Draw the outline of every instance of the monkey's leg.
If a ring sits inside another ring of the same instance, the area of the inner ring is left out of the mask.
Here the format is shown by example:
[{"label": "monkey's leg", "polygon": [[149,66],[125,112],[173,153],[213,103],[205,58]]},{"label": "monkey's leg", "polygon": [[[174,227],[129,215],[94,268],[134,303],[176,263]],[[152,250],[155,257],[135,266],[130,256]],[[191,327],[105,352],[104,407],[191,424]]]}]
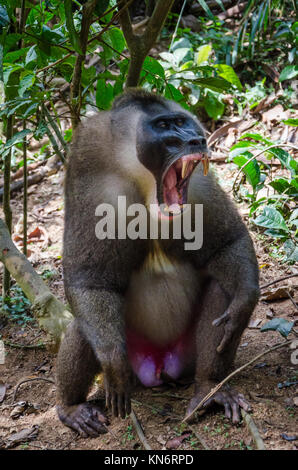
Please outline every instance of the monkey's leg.
[{"label": "monkey's leg", "polygon": [[[221,340],[224,334],[224,324],[216,328],[211,323],[225,311],[229,303],[228,298],[216,281],[212,281],[208,287],[199,316],[196,332],[196,343],[197,353],[195,379],[195,395],[188,406],[187,415],[190,414],[199,403],[211,390],[220,381],[227,375],[236,353],[244,327],[238,329],[237,333],[231,341],[228,349],[221,354],[217,352],[217,347]],[[209,400],[203,406],[205,409],[216,403],[225,407],[225,416],[232,419],[233,423],[240,422],[240,408],[242,407],[247,411],[250,407],[242,395],[227,387],[220,390]]]},{"label": "monkey's leg", "polygon": [[106,432],[105,424],[107,420],[98,407],[90,402],[86,402],[88,391],[96,374],[100,372],[100,365],[95,356],[91,348],[80,332],[77,320],[74,320],[68,328],[66,334],[59,351],[57,362],[57,372],[56,377],[58,397],[57,413],[60,419],[65,425],[75,430],[81,435],[85,437],[89,436],[94,437]]}]

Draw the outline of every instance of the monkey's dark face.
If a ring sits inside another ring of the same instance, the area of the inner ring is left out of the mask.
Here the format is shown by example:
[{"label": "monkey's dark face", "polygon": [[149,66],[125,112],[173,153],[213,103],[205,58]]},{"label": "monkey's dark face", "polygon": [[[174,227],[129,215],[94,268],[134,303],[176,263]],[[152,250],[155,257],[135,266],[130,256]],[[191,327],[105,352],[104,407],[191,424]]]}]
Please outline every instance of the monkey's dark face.
[{"label": "monkey's dark face", "polygon": [[137,152],[138,158],[145,167],[150,170],[156,179],[157,191],[157,200],[159,205],[163,204],[167,207],[172,206],[183,210],[183,204],[187,204],[187,191],[190,178],[195,168],[199,162],[207,153],[207,143],[202,129],[192,117],[181,110],[177,110],[177,112],[166,110],[153,113],[151,109],[150,116],[143,118],[139,124],[137,135]]}]

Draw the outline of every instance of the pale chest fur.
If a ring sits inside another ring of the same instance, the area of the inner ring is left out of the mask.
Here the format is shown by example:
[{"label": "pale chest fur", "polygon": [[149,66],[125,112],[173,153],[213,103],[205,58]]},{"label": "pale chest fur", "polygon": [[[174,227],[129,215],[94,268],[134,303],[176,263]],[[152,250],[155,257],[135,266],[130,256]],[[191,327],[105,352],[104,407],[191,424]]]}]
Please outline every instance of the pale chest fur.
[{"label": "pale chest fur", "polygon": [[125,318],[128,327],[144,335],[155,344],[168,344],[175,340],[187,329],[193,316],[199,295],[199,281],[198,274],[190,264],[182,261],[172,260],[166,256],[156,241],[152,252],[147,256],[141,269],[133,273],[127,295],[126,300]]}]

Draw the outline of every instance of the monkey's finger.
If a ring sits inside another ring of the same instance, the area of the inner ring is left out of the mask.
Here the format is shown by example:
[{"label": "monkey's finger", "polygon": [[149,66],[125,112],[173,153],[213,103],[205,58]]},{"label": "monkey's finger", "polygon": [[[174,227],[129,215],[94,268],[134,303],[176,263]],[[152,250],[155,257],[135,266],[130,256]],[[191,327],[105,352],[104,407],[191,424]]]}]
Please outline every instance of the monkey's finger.
[{"label": "monkey's finger", "polygon": [[131,411],[131,401],[130,394],[125,394],[125,403],[126,415],[130,415]]},{"label": "monkey's finger", "polygon": [[111,400],[112,415],[115,417],[118,417],[118,412],[117,399],[117,395],[113,390]]},{"label": "monkey's finger", "polygon": [[219,353],[223,353],[227,347],[231,342],[233,335],[233,329],[231,328],[226,328],[225,331],[224,336],[220,344],[217,348],[217,352]]},{"label": "monkey's finger", "polygon": [[96,420],[96,419],[97,418],[88,420],[87,425],[95,432],[96,436],[100,434],[106,433],[107,432],[107,428],[103,424]]},{"label": "monkey's finger", "polygon": [[233,415],[232,416],[232,420],[233,424],[238,424],[240,421],[241,417],[240,413],[240,409],[239,404],[234,401],[232,403],[232,411]]},{"label": "monkey's finger", "polygon": [[241,408],[242,408],[247,412],[251,411],[251,407],[249,403],[243,398],[245,397],[241,398],[243,397],[238,397],[238,402]]},{"label": "monkey's finger", "polygon": [[65,424],[74,430],[81,436],[87,438],[88,436],[88,434],[81,428],[80,424],[76,421],[70,421],[72,422],[68,424],[67,421]]},{"label": "monkey's finger", "polygon": [[217,318],[212,322],[212,326],[216,326],[217,327],[224,323],[228,320],[230,316],[228,311],[227,310],[224,314]]},{"label": "monkey's finger", "polygon": [[227,402],[225,402],[223,403],[225,411],[225,416],[226,418],[231,419],[231,408],[229,403]]},{"label": "monkey's finger", "polygon": [[120,418],[125,419],[126,414],[125,411],[125,402],[124,395],[120,393],[118,395],[117,405],[118,407],[118,414],[122,417]]}]

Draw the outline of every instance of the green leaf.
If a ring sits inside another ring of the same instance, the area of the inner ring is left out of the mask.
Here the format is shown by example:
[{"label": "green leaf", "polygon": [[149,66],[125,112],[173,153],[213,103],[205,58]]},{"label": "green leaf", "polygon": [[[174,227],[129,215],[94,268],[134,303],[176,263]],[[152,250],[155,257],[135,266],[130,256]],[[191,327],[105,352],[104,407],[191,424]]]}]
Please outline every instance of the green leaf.
[{"label": "green leaf", "polygon": [[[255,189],[260,182],[260,177],[261,175],[259,165],[257,161],[256,160],[252,160],[251,162],[244,167],[242,171],[243,171],[252,187]],[[233,161],[233,162],[239,166],[241,168],[249,159],[249,157],[242,155],[234,156]]]},{"label": "green leaf", "polygon": [[[177,48],[179,49],[175,49],[173,53],[175,64],[178,65],[190,54],[190,49],[188,48]],[[189,56],[188,59],[190,58]]]},{"label": "green leaf", "polygon": [[7,141],[4,147],[6,149],[7,149],[18,143],[22,142],[25,136],[33,132],[29,129],[25,129],[14,134],[14,135],[11,139]]},{"label": "green leaf", "polygon": [[291,79],[298,75],[298,66],[294,65],[289,65],[291,66],[286,66],[281,72],[279,78],[280,83],[282,81]]},{"label": "green leaf", "polygon": [[217,65],[218,73],[219,71],[219,76],[223,77],[226,80],[234,85],[241,91],[243,87],[237,75],[231,66],[223,64],[219,64],[221,65]]},{"label": "green leaf", "polygon": [[23,48],[12,52],[8,52],[5,56],[5,58],[4,62],[7,63],[12,63],[16,61],[26,54],[29,48]]},{"label": "green leaf", "polygon": [[5,6],[1,5],[0,6],[0,34],[2,34],[3,28],[9,24],[10,22],[10,20],[6,9]]},{"label": "green leaf", "polygon": [[206,2],[204,1],[206,0],[198,0],[198,1],[200,4],[202,8],[205,12],[209,18],[209,19],[214,20],[215,20],[215,18]]},{"label": "green leaf", "polygon": [[283,337],[287,338],[291,331],[294,325],[294,322],[291,322],[283,318],[275,318],[264,324],[260,330],[261,332],[272,331],[278,331]]},{"label": "green leaf", "polygon": [[223,103],[219,101],[213,93],[208,92],[204,100],[203,104],[208,116],[216,120],[220,118],[222,116],[225,107]]},{"label": "green leaf", "polygon": [[19,85],[18,92],[20,96],[23,96],[26,90],[30,88],[34,83],[36,78],[35,74],[26,72],[25,70],[25,72],[22,73],[20,77],[20,81]]},{"label": "green leaf", "polygon": [[76,32],[73,19],[72,4],[72,0],[64,0],[65,16],[67,29],[69,33],[71,43],[77,53],[82,54],[82,52],[80,42],[80,37],[78,33]]},{"label": "green leaf", "polygon": [[298,126],[298,119],[293,118],[289,118],[289,119],[281,121],[284,123],[284,124],[296,127]]},{"label": "green leaf", "polygon": [[204,88],[208,88],[213,91],[221,93],[222,92],[230,89],[231,87],[230,83],[226,80],[222,78],[218,77],[210,77],[208,78],[200,78],[192,80],[191,81],[195,83],[199,86]]},{"label": "green leaf", "polygon": [[281,214],[275,207],[271,206],[266,206],[263,210],[262,214],[257,217],[253,221],[256,225],[267,228],[277,230],[281,230],[287,233],[289,230],[282,215]]},{"label": "green leaf", "polygon": [[168,83],[165,90],[165,97],[168,99],[173,100],[178,103],[183,107],[187,109],[188,109],[188,107],[185,101],[185,97],[184,96],[180,91],[180,90],[175,87],[171,84]]},{"label": "green leaf", "polygon": [[289,239],[288,241],[287,239],[283,245],[283,248],[286,254],[286,261],[289,262],[298,263],[298,245],[293,242],[294,241]]},{"label": "green leaf", "polygon": [[101,109],[106,110],[110,108],[112,100],[113,100],[113,88],[111,84],[106,82],[104,79],[101,79],[97,81],[96,95],[96,104],[99,109]]},{"label": "green leaf", "polygon": [[212,46],[210,45],[206,45],[199,47],[197,55],[196,60],[197,65],[200,65],[205,62],[209,60],[208,59],[212,51]]},{"label": "green leaf", "polygon": [[142,70],[147,74],[148,70],[149,71],[151,75],[155,75],[163,79],[165,78],[165,73],[163,68],[159,62],[154,58],[149,56],[147,56],[143,64]]},{"label": "green leaf", "polygon": [[33,45],[29,50],[27,53],[25,61],[25,65],[27,66],[33,62],[35,62],[35,65],[37,65],[37,60],[36,45]]}]

